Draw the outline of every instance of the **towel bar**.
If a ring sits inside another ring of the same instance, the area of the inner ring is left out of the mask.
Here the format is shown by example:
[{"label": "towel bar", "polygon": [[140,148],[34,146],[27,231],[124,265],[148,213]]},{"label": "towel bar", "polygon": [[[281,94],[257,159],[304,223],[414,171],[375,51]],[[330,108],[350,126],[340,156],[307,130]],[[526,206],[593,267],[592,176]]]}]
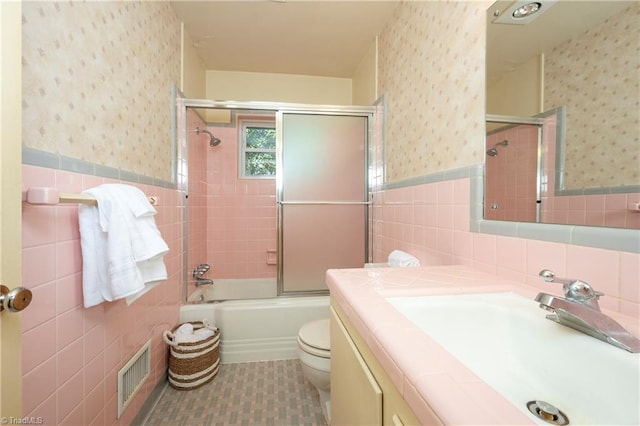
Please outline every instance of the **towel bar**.
[{"label": "towel bar", "polygon": [[[93,205],[97,204],[97,200],[93,197],[81,194],[68,193],[58,192],[58,189],[47,187],[32,187],[23,192],[23,200],[30,204],[39,205],[56,205],[62,203],[77,203]],[[150,204],[155,205],[158,203],[158,196],[150,196],[148,197]]]}]

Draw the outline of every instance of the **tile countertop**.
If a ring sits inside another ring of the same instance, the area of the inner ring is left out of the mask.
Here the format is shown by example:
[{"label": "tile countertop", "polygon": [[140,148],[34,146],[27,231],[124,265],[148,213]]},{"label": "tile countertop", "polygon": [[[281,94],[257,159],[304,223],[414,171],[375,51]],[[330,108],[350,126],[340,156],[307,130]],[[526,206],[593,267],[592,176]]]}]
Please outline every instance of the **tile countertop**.
[{"label": "tile countertop", "polygon": [[[385,297],[496,292],[514,292],[533,301],[538,290],[513,281],[507,280],[460,265],[410,268],[335,269],[327,271],[327,283],[333,299],[343,310],[370,348],[408,404],[422,423],[427,419],[430,406],[445,424],[534,424],[534,421],[485,383],[387,302]],[[629,317],[615,317],[624,327],[628,326]]]}]

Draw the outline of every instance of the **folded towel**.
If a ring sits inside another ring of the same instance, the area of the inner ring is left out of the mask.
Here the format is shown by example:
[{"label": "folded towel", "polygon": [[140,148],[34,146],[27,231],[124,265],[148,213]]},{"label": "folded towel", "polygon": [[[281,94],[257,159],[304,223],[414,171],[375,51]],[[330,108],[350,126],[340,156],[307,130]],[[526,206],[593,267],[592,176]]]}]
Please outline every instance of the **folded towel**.
[{"label": "folded towel", "polygon": [[166,280],[168,275],[164,261],[162,256],[159,256],[148,260],[137,262],[143,282],[147,284],[153,282],[164,280]]},{"label": "folded towel", "polygon": [[420,262],[417,258],[413,256],[408,253],[398,250],[393,250],[390,254],[388,258],[388,262],[389,266],[394,267],[416,267],[420,266]]},{"label": "folded towel", "polygon": [[153,216],[156,212],[144,193],[133,186],[117,184],[105,184],[82,192],[99,200],[97,206],[80,205],[79,216],[83,262],[83,285],[85,308],[104,302],[127,297],[142,291],[147,283],[167,279],[167,273],[162,256],[168,252],[168,248],[155,224]]},{"label": "folded towel", "polygon": [[102,303],[105,299],[102,294],[103,289],[106,287],[108,280],[106,256],[107,237],[107,233],[102,231],[100,225],[98,208],[94,206],[84,205],[79,205],[79,224],[81,240],[81,245],[83,261],[83,289],[84,307],[90,307]]}]

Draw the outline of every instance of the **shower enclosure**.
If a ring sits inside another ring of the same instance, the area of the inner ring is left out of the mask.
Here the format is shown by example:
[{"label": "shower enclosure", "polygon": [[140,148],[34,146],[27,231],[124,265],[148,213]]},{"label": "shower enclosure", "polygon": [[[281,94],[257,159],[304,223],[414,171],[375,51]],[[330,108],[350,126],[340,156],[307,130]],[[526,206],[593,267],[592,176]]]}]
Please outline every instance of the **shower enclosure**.
[{"label": "shower enclosure", "polygon": [[[177,182],[184,191],[186,210],[184,256],[185,281],[187,296],[196,289],[190,272],[200,263],[211,263],[208,278],[254,279],[273,282],[273,295],[297,295],[326,293],[325,272],[331,268],[362,267],[368,260],[368,219],[369,215],[367,165],[369,140],[375,112],[374,107],[351,107],[249,102],[234,103],[176,98],[176,130],[178,145],[176,156]],[[238,149],[239,117],[244,115],[254,117],[275,115],[276,143],[276,179],[247,179],[238,173]],[[232,234],[227,223],[232,221],[242,229],[237,233],[245,236],[252,233],[251,226],[258,221],[270,223],[272,213],[274,226],[268,229],[264,226],[258,231],[263,241],[235,241],[220,236]],[[205,109],[231,109],[232,123],[220,124],[206,123],[203,115]],[[225,275],[225,258],[234,257],[237,262],[262,266],[243,276],[241,269]],[[215,191],[235,188],[232,202],[240,208],[223,214],[227,200],[214,197]],[[218,146],[209,145],[207,136],[190,142],[198,126],[221,140]],[[211,182],[221,173],[215,167],[227,167],[225,181]],[[240,257],[227,254],[239,246],[249,247]],[[260,204],[253,209],[254,201],[242,198],[260,195]],[[196,165],[207,169],[195,172],[189,169]],[[252,217],[253,212],[266,216],[257,220]],[[206,244],[195,244],[194,239],[206,240]],[[199,221],[191,212],[201,212]],[[202,150],[196,156],[190,153],[195,149]],[[229,173],[234,174],[234,182],[230,183]],[[265,297],[263,292],[253,297]],[[200,112],[195,120],[194,111]]]},{"label": "shower enclosure", "polygon": [[543,178],[542,147],[542,138],[543,124],[541,119],[505,116],[487,115],[487,124],[485,172],[486,176],[485,189],[484,218],[494,220],[539,222],[541,203],[541,182]]}]

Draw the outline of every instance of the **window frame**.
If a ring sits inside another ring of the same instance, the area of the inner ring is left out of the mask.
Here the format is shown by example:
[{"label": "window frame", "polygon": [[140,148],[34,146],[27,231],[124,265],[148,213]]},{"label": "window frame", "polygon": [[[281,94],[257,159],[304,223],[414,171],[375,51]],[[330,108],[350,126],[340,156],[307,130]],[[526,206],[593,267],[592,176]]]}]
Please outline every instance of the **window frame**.
[{"label": "window frame", "polygon": [[252,127],[276,129],[276,124],[274,120],[239,119],[239,156],[238,175],[240,179],[276,179],[275,170],[273,175],[252,175],[247,173],[247,167],[246,154],[247,152],[251,153],[255,152],[262,153],[272,153],[274,156],[274,163],[276,160],[276,146],[272,149],[258,148],[247,148],[246,133],[246,129]]}]

